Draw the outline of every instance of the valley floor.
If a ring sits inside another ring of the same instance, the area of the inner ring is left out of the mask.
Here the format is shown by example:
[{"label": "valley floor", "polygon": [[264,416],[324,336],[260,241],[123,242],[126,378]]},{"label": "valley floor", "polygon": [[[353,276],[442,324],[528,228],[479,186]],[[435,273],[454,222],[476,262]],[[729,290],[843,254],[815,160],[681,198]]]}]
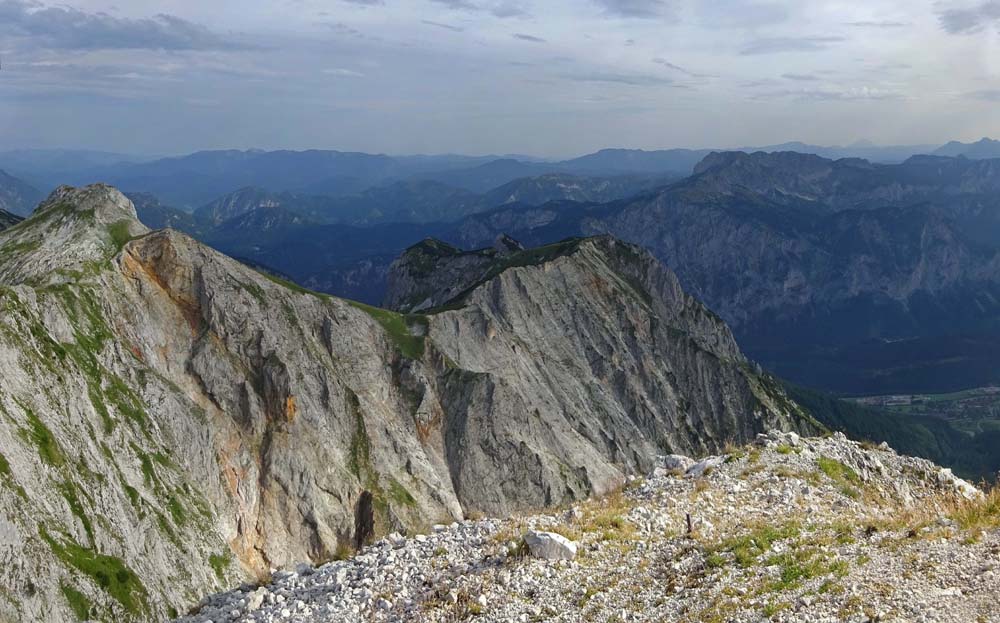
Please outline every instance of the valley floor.
[{"label": "valley floor", "polygon": [[[427,536],[389,535],[350,560],[274,573],[269,585],[251,586],[205,599],[198,613],[181,619],[184,623],[293,621],[303,623],[370,621],[574,621],[784,622],[799,621],[1000,622],[1000,496],[985,494],[928,461],[900,456],[885,446],[851,443],[842,436],[802,439],[791,433],[761,436],[753,447],[696,462],[682,457],[666,457],[649,478],[632,480],[623,492],[558,512],[500,521],[486,519],[434,527]],[[546,561],[533,556],[522,540],[528,530],[557,532],[579,543],[572,561]]]}]

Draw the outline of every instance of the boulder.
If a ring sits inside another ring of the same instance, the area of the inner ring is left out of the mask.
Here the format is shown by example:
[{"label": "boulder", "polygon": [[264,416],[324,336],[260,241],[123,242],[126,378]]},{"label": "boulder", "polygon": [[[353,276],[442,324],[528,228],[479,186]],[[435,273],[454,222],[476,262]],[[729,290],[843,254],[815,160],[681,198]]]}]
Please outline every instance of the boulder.
[{"label": "boulder", "polygon": [[535,531],[529,531],[524,538],[526,544],[532,556],[545,560],[572,560],[577,555],[577,544],[563,536],[556,533]]},{"label": "boulder", "polygon": [[679,470],[686,472],[691,466],[695,464],[694,460],[686,456],[674,454],[673,454],[660,457],[662,467],[668,471]]},{"label": "boulder", "polygon": [[686,477],[697,478],[702,476],[710,470],[724,463],[726,458],[722,456],[712,456],[695,463],[688,468],[685,475]]}]

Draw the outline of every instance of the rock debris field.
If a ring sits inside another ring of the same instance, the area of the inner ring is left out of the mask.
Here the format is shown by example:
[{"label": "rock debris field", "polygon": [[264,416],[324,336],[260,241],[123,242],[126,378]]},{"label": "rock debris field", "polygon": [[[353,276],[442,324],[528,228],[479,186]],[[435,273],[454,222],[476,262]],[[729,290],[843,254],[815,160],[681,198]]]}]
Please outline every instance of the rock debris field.
[{"label": "rock debris field", "polygon": [[434,527],[409,539],[395,533],[363,549],[354,559],[273,572],[270,582],[208,597],[182,623],[413,621],[539,622],[544,621],[813,622],[866,621],[978,623],[1000,621],[1000,495],[984,492],[928,461],[900,456],[884,445],[859,444],[843,437],[809,438],[776,432],[759,436],[753,446],[697,461],[681,456],[666,456],[648,477],[631,479],[621,492],[556,511],[501,520],[485,519]]}]

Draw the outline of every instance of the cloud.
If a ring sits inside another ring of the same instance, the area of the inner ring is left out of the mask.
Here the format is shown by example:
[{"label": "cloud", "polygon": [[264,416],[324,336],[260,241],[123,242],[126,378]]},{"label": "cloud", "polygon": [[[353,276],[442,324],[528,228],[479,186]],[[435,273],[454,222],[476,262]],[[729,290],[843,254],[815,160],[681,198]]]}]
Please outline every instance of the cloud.
[{"label": "cloud", "polygon": [[744,29],[762,27],[787,21],[789,14],[788,7],[783,4],[775,2],[758,2],[746,0],[713,0],[709,2],[696,2],[700,23],[707,28],[713,29],[724,28],[739,28]]},{"label": "cloud", "polygon": [[366,36],[363,32],[344,23],[338,22],[339,23],[325,24],[325,25],[336,33],[336,34],[348,36],[364,39]]},{"label": "cloud", "polygon": [[940,24],[945,31],[951,34],[972,34],[982,30],[991,23],[1000,20],[1000,0],[988,0],[975,5],[962,8],[954,8],[942,10],[938,15]]},{"label": "cloud", "polygon": [[548,43],[545,39],[530,35],[521,33],[516,33],[512,35],[515,39],[535,43]]},{"label": "cloud", "polygon": [[365,7],[376,6],[384,6],[384,0],[340,0],[346,3]]},{"label": "cloud", "polygon": [[855,22],[849,22],[844,25],[859,28],[871,28],[884,29],[901,28],[910,25],[904,22],[892,21],[857,21]]},{"label": "cloud", "polygon": [[1000,102],[1000,90],[983,90],[970,93],[967,96],[977,100],[991,102]]},{"label": "cloud", "polygon": [[29,37],[33,46],[70,50],[133,49],[170,50],[208,50],[247,49],[253,47],[230,39],[213,32],[204,26],[169,14],[158,14],[149,18],[136,19],[118,18],[105,13],[89,13],[69,6],[50,6],[23,0],[0,0],[0,34],[17,37]]},{"label": "cloud", "polygon": [[480,7],[466,0],[430,0],[431,2],[442,5],[452,10],[467,10],[476,11],[480,10]]},{"label": "cloud", "polygon": [[656,76],[602,72],[593,72],[594,73],[564,75],[563,78],[569,80],[579,82],[609,83],[616,84],[621,84],[633,86],[676,86],[672,80]]},{"label": "cloud", "polygon": [[423,24],[449,30],[455,32],[463,32],[464,28],[448,24],[433,21],[424,19],[426,20],[420,20]]},{"label": "cloud", "polygon": [[786,37],[757,39],[746,44],[740,53],[746,55],[769,54],[787,52],[810,52],[824,50],[834,44],[842,42],[847,39],[837,36],[817,36],[813,37]]},{"label": "cloud", "polygon": [[855,87],[841,90],[821,89],[795,89],[781,90],[759,93],[753,96],[754,99],[767,99],[790,98],[803,100],[824,101],[839,101],[843,102],[862,101],[897,100],[905,98],[902,94],[898,92],[869,87]]},{"label": "cloud", "polygon": [[820,79],[816,76],[811,74],[807,74],[785,73],[781,77],[787,80],[798,81],[816,81]]},{"label": "cloud", "polygon": [[518,4],[511,2],[500,2],[489,9],[490,13],[496,17],[501,18],[526,17],[529,15],[527,11]]},{"label": "cloud", "polygon": [[340,77],[352,77],[357,78],[364,77],[364,74],[356,71],[343,68],[331,68],[322,70],[322,73],[329,75]]},{"label": "cloud", "polygon": [[662,17],[670,14],[670,8],[664,0],[593,0],[599,5],[604,8],[605,12],[610,15],[622,17],[648,19]]},{"label": "cloud", "polygon": [[468,0],[430,0],[431,2],[442,5],[451,10],[457,10],[475,12],[487,12],[498,18],[527,17],[528,15],[527,11],[519,4],[512,0],[502,0],[498,2],[484,3],[475,3]]},{"label": "cloud", "polygon": [[663,66],[667,68],[690,77],[699,78],[707,78],[716,77],[709,74],[706,74],[694,72],[676,64],[670,62],[663,58],[657,57],[652,59],[652,62]]}]

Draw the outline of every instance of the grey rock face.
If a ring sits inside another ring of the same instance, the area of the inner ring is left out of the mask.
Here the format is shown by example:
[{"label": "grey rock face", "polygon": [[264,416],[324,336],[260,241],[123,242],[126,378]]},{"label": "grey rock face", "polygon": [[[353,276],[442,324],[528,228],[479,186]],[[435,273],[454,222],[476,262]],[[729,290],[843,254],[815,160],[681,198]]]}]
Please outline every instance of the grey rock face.
[{"label": "grey rock face", "polygon": [[26,223],[0,233],[0,587],[0,620],[159,620],[192,607],[200,595],[265,573],[271,567],[329,560],[364,533],[380,534],[454,520],[476,510],[506,515],[516,509],[567,502],[620,486],[627,472],[647,468],[666,450],[696,453],[773,428],[813,431],[814,425],[766,378],[753,374],[722,321],[681,291],[675,278],[651,257],[610,238],[577,241],[540,253],[514,253],[503,270],[470,290],[456,308],[429,316],[405,316],[315,294],[272,280],[172,230],[151,232],[137,221],[131,202],[109,186],[58,189]]},{"label": "grey rock face", "polygon": [[[698,455],[721,447],[729,439],[747,439],[773,421],[781,428],[808,428],[813,426],[768,379],[754,375],[724,323],[682,290],[673,274],[639,248],[605,237],[570,241],[508,256],[487,270],[491,277],[444,307],[450,310],[429,316],[429,332],[437,349],[458,369],[446,379],[450,384],[445,403],[448,458],[459,499],[477,510],[497,514],[519,506],[545,506],[589,490],[606,491],[618,485],[623,475],[614,465],[647,472],[654,456],[666,450]],[[575,461],[552,458],[551,447]],[[532,475],[532,487],[524,487],[524,474]],[[498,463],[489,454],[508,457]]]},{"label": "grey rock face", "polygon": [[260,208],[276,208],[282,205],[281,200],[274,194],[259,188],[247,187],[228,194],[198,209],[196,213],[197,217],[214,225],[221,223]]}]

